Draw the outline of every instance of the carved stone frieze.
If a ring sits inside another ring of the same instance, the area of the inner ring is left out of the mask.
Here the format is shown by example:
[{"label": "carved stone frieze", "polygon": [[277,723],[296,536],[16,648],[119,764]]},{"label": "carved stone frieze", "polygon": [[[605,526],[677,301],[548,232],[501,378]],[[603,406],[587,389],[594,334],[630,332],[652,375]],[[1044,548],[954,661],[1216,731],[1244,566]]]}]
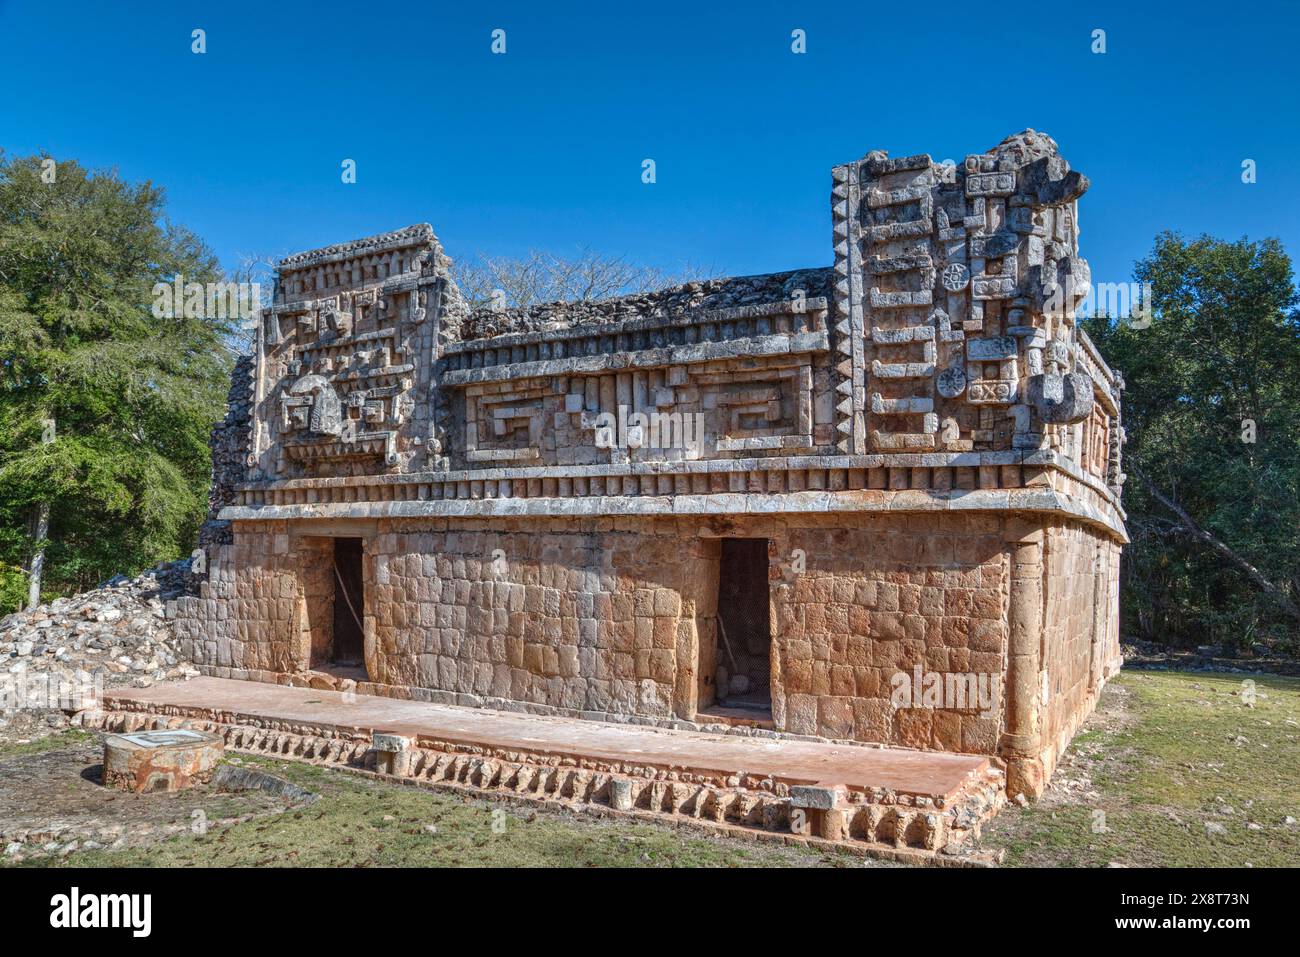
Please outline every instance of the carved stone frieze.
[{"label": "carved stone frieze", "polygon": [[634,468],[696,462],[877,455],[920,463],[938,455],[1051,453],[1092,474],[1114,495],[1122,485],[1119,381],[1074,323],[1074,310],[1088,292],[1089,269],[1078,253],[1077,203],[1089,181],[1069,168],[1050,137],[1027,130],[957,164],[935,162],[926,154],[892,158],[880,150],[833,170],[834,265],[830,268],[705,281],[597,302],[548,303],[523,309],[468,309],[451,277],[451,262],[426,224],[288,257],[280,263],[275,302],[263,317],[248,408],[250,447],[238,466],[253,484],[469,472],[492,488],[505,470],[523,468]]}]

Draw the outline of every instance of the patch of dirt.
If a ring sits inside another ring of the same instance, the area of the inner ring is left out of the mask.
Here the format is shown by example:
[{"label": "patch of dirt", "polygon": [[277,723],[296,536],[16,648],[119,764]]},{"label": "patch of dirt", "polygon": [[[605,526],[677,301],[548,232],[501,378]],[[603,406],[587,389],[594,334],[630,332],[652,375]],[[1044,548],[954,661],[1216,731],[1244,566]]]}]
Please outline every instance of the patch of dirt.
[{"label": "patch of dirt", "polygon": [[1129,763],[1133,755],[1132,749],[1117,746],[1114,739],[1116,735],[1135,726],[1139,722],[1132,710],[1134,692],[1113,681],[1104,690],[1095,711],[1084,721],[1071,745],[1061,757],[1048,787],[1036,804],[1049,811],[1059,807],[1085,805],[1091,810],[1106,809],[1105,798],[1092,786],[1096,777],[1113,775]]},{"label": "patch of dirt", "polygon": [[[1134,711],[1135,693],[1113,680],[1103,690],[1097,706],[1079,728],[1072,743],[1061,757],[1046,790],[1030,807],[1023,809],[1010,801],[984,830],[976,847],[1004,849],[1021,838],[1030,822],[1045,817],[1056,820],[1058,815],[1085,809],[1090,814],[1110,811],[1121,807],[1114,794],[1104,793],[1095,782],[1124,773],[1134,759],[1134,749],[1117,744],[1117,739],[1140,722]],[[1053,853],[1031,850],[1018,866],[1062,866]]]},{"label": "patch of dirt", "polygon": [[1262,648],[1261,653],[1248,656],[1224,656],[1222,647],[1206,646],[1193,650],[1170,649],[1154,643],[1137,640],[1123,643],[1124,667],[1131,670],[1142,670],[1258,674],[1289,676],[1300,676],[1300,660],[1282,655],[1273,654]]},{"label": "patch of dirt", "polygon": [[102,786],[102,745],[93,743],[0,759],[0,841],[6,863],[48,855],[68,855],[79,849],[140,847],[183,833],[203,833],[206,828],[275,815],[295,806],[295,801],[260,788],[227,791],[210,784],[175,793],[131,794]]},{"label": "patch of dirt", "polygon": [[0,747],[26,744],[63,731],[73,726],[68,714],[60,710],[26,709],[9,712],[0,712]]}]

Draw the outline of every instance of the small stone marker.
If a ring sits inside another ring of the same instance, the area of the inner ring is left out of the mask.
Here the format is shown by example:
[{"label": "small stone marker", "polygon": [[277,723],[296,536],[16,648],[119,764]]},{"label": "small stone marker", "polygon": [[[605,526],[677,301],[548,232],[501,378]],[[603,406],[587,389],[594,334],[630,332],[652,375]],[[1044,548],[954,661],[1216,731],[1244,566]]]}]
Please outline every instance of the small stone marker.
[{"label": "small stone marker", "polygon": [[610,804],[613,809],[623,811],[633,809],[632,783],[629,779],[615,778],[610,780],[609,788],[610,794]]},{"label": "small stone marker", "polygon": [[844,800],[844,787],[811,786],[807,785],[795,785],[790,788],[791,805],[799,808],[821,810],[829,810],[841,805]]},{"label": "small stone marker", "polygon": [[103,782],[106,786],[137,793],[183,790],[196,784],[207,783],[215,772],[224,752],[224,740],[217,735],[186,729],[169,729],[107,736],[104,746]]},{"label": "small stone marker", "polygon": [[372,732],[372,744],[376,757],[376,770],[382,773],[400,775],[405,773],[409,765],[412,740],[407,737],[390,733]]},{"label": "small stone marker", "polygon": [[811,831],[815,836],[835,842],[847,838],[846,789],[841,784],[832,787],[811,785],[797,785],[790,788],[790,800],[791,806],[805,811]]}]

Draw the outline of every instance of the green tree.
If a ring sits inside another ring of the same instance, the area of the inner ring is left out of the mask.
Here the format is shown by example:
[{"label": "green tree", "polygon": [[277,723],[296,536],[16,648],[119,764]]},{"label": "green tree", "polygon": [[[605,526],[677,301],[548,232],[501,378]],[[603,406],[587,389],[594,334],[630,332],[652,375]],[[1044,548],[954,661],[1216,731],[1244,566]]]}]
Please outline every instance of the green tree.
[{"label": "green tree", "polygon": [[205,510],[210,465],[206,446],[211,425],[221,414],[232,355],[228,345],[238,318],[155,318],[154,284],[183,280],[204,283],[222,279],[214,254],[193,234],[166,221],[163,190],[149,183],[127,184],[113,171],[90,171],[69,160],[54,164],[49,156],[7,158],[0,152],[0,611],[11,610],[34,556],[44,555],[44,581],[49,591],[81,590],[119,572],[131,573],[186,553]]},{"label": "green tree", "polygon": [[1300,315],[1290,260],[1277,240],[1224,242],[1207,236],[1190,241],[1169,233],[1158,236],[1152,254],[1137,264],[1136,279],[1149,286],[1153,320],[1143,329],[1141,323],[1089,320],[1088,330],[1103,353],[1125,376],[1124,414],[1127,433],[1125,502],[1133,542],[1125,556],[1123,603],[1127,630],[1148,639],[1184,645],[1211,643],[1238,649],[1256,642],[1281,643],[1294,652],[1300,628],[1300,376]]}]

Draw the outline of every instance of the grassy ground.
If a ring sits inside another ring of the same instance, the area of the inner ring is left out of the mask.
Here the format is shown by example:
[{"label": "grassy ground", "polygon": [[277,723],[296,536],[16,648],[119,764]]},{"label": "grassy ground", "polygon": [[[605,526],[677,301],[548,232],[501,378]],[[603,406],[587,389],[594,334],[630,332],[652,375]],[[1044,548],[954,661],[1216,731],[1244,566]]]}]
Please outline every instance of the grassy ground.
[{"label": "grassy ground", "polygon": [[79,729],[66,729],[61,732],[23,741],[0,741],[0,759],[41,753],[52,750],[68,748],[78,744],[88,743],[96,739],[96,734]]},{"label": "grassy ground", "polygon": [[[1255,678],[1255,706],[1245,704],[1241,676],[1126,671],[1106,689],[1100,706],[1064,758],[1047,795],[1028,809],[1009,805],[985,832],[984,847],[1006,848],[1008,865],[1083,866],[1129,865],[1192,866],[1297,865],[1300,861],[1300,825],[1284,823],[1287,817],[1300,818],[1300,679]],[[210,828],[206,835],[183,834],[138,847],[87,850],[24,861],[32,865],[120,866],[627,866],[638,867],[879,866],[853,856],[597,819],[578,813],[558,813],[390,784],[342,772],[264,758],[240,757],[321,795],[317,803],[274,816]],[[85,732],[67,732],[20,747],[24,753],[85,745]],[[0,762],[16,752],[0,749]]]},{"label": "grassy ground", "polygon": [[644,867],[865,866],[879,865],[848,854],[825,853],[767,843],[691,835],[663,827],[606,821],[580,815],[537,810],[528,806],[469,799],[302,764],[241,756],[241,762],[262,768],[321,795],[318,802],[271,818],[209,829],[207,836],[184,835],[144,847],[76,852],[64,857],[33,858],[24,863],[39,866],[300,866],[323,867],[385,866]]},{"label": "grassy ground", "polygon": [[[987,829],[984,844],[1006,848],[1009,865],[1082,866],[1300,866],[1300,751],[1300,679],[1194,673],[1126,671],[1105,690],[1100,707],[1073,742],[1043,799],[1025,809],[1009,808]],[[1247,705],[1245,678],[1254,682],[1254,707]]]}]

